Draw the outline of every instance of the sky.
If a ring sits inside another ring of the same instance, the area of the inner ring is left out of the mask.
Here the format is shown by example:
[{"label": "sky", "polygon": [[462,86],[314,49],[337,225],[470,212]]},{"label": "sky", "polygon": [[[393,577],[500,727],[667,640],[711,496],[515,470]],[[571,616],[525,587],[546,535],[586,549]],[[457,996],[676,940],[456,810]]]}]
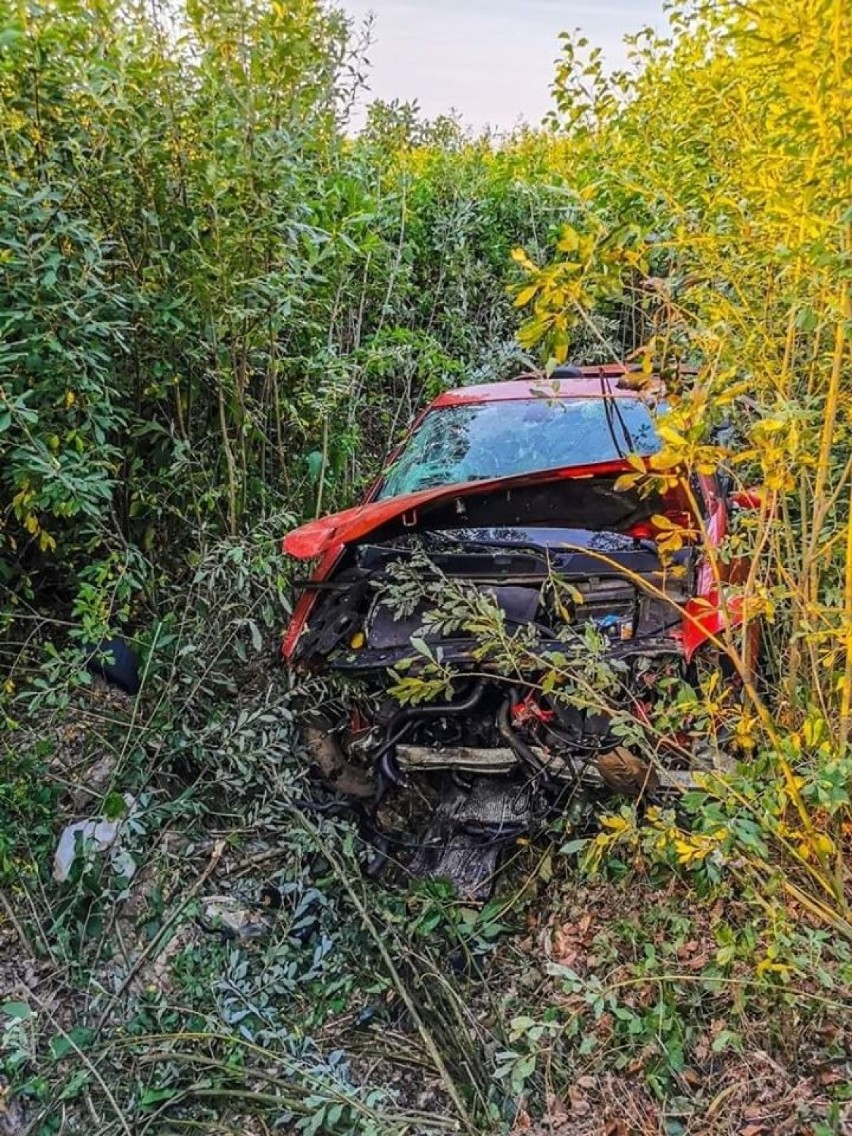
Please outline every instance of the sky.
[{"label": "sky", "polygon": [[429,119],[456,109],[466,124],[477,130],[488,126],[507,131],[522,120],[536,126],[550,108],[549,89],[559,48],[558,33],[580,28],[592,45],[601,46],[607,64],[616,68],[626,61],[622,36],[649,24],[663,30],[662,0],[495,0],[343,0],[339,5],[359,21],[374,14],[373,42],[368,52],[370,98],[416,100]]}]

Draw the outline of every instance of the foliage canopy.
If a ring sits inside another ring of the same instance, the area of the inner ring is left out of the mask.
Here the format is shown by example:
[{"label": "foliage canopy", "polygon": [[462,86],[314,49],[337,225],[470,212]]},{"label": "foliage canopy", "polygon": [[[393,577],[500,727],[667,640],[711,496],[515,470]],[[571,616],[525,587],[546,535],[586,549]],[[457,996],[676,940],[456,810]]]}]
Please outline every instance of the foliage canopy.
[{"label": "foliage canopy", "polygon": [[[549,124],[505,139],[469,137],[455,121],[424,122],[413,106],[375,103],[358,138],[346,126],[365,63],[356,28],[318,0],[219,0],[167,6],[145,0],[0,0],[0,652],[7,737],[0,779],[0,879],[26,898],[38,944],[64,977],[87,982],[100,964],[104,924],[131,887],[124,877],[57,896],[45,874],[62,780],[49,760],[81,678],[78,655],[60,648],[122,626],[142,647],[146,679],[161,691],[124,725],[90,711],[90,745],[113,747],[116,789],[136,792],[143,812],[134,853],[176,820],[187,830],[198,814],[233,827],[233,843],[274,830],[292,878],[299,919],[318,930],[314,958],[284,938],[252,960],[236,945],[211,959],[188,947],[174,964],[185,1003],[121,990],[143,1054],[149,1036],[165,1045],[161,1079],[138,1071],[117,1092],[130,1117],[196,1095],[228,1096],[240,1066],[259,1078],[285,1053],[289,1117],[301,1130],[400,1132],[427,1121],[351,1084],[342,1064],[318,1059],[303,1031],[346,1011],[370,966],[377,996],[418,990],[418,1060],[439,1068],[449,1104],[430,1130],[521,1130],[525,1092],[545,1101],[551,1075],[565,1084],[609,1020],[608,1051],[628,1069],[644,1068],[654,1094],[683,1090],[685,1060],[698,1061],[700,1031],[713,1036],[711,1062],[740,1035],[720,1019],[745,1015],[746,994],[796,1029],[807,1016],[790,975],[820,983],[807,1012],[848,1004],[852,811],[852,352],[852,10],[846,0],[723,0],[711,5],[673,2],[668,35],[636,34],[627,71],[607,76],[596,48],[564,36]],[[723,716],[750,762],[684,802],[690,820],[658,814],[642,829],[625,809],[583,851],[587,867],[616,875],[665,869],[687,892],[686,914],[648,904],[646,940],[618,927],[633,969],[620,985],[556,964],[561,991],[537,1010],[503,991],[471,1029],[472,1009],[443,971],[433,933],[455,934],[464,952],[490,945],[529,886],[572,874],[576,840],[539,859],[517,898],[477,915],[431,894],[365,899],[352,831],[332,825],[295,829],[289,803],[303,765],[284,690],[271,687],[239,707],[240,688],[286,609],[286,577],[275,546],[284,525],[354,498],[423,400],[444,387],[569,357],[578,362],[631,358],[668,376],[672,392],[655,476],[684,479],[722,461],[734,488],[762,487],[758,507],[742,510],[713,571],[763,633],[763,666],[756,674],[746,632],[726,626],[719,642],[747,681],[743,705],[709,689],[702,714]],[[28,1005],[5,1002],[2,1042],[10,1071],[42,1102],[50,1096],[43,1078],[23,1079],[39,1043]],[[750,904],[748,920],[708,918],[700,933],[716,946],[684,979],[695,899],[728,884]],[[150,942],[160,945],[188,904],[163,886]],[[227,1022],[208,1029],[211,970],[219,967]],[[85,1061],[58,1094],[102,1091]],[[98,1098],[116,1132],[128,1126],[110,1093]],[[373,902],[403,963],[389,965]],[[105,1040],[98,1061],[117,1070],[120,1046]],[[733,585],[726,568],[747,555],[752,567]],[[272,1116],[281,1099],[262,1090],[254,1103]],[[179,875],[180,856],[163,853],[160,870]],[[820,924],[793,933],[794,912]],[[520,1012],[496,1041],[505,1008]],[[73,1035],[76,1056],[97,1030]]]}]

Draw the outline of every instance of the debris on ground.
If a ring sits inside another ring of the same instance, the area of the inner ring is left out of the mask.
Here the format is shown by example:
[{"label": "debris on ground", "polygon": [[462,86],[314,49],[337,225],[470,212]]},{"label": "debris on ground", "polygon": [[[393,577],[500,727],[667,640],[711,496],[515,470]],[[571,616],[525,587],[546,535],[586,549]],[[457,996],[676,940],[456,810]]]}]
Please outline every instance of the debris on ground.
[{"label": "debris on ground", "polygon": [[87,861],[95,854],[111,851],[111,861],[115,870],[130,879],[136,870],[135,860],[123,851],[118,843],[120,833],[135,804],[135,799],[126,793],[123,798],[126,811],[123,816],[113,819],[102,817],[72,822],[65,827],[60,836],[54,856],[53,877],[57,882],[65,882],[69,877],[75,862],[81,857]]},{"label": "debris on ground", "polygon": [[202,912],[197,921],[202,930],[209,933],[219,933],[223,939],[252,939],[261,937],[270,931],[275,920],[267,911],[259,911],[252,905],[244,904],[234,897],[225,895],[212,895],[201,898]]}]

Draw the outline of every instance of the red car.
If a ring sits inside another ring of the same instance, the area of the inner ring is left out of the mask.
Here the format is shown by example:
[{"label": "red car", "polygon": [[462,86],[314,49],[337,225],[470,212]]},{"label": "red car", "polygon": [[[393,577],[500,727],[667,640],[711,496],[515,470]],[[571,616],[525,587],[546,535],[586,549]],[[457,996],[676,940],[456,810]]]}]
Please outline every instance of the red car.
[{"label": "red car", "polygon": [[[550,378],[528,373],[512,381],[447,390],[423,412],[361,505],[305,524],[285,537],[282,549],[293,558],[318,561],[297,603],[282,646],[288,664],[338,677],[345,714],[320,717],[309,732],[310,746],[328,784],[373,801],[385,800],[388,786],[416,786],[428,827],[413,844],[413,871],[450,876],[468,895],[480,891],[502,841],[515,837],[564,801],[569,789],[596,769],[605,784],[639,797],[659,784],[655,763],[632,746],[623,711],[652,737],[655,699],[666,678],[690,682],[702,647],[718,666],[726,662],[705,646],[738,616],[722,610],[705,543],[721,543],[728,529],[728,504],[721,477],[709,474],[661,493],[621,487],[618,479],[635,469],[627,455],[646,457],[660,448],[654,415],[665,394],[661,383],[620,366],[560,367]],[[464,598],[485,603],[520,662],[483,643],[475,619],[464,616]],[[433,678],[438,697],[404,706],[392,694],[417,675]],[[611,691],[583,698],[584,681],[602,661],[614,677]],[[684,533],[683,547],[664,561],[657,547],[663,519]],[[687,768],[689,748],[669,737],[650,746]],[[576,679],[543,691],[542,673],[553,659]],[[406,829],[422,826],[417,807]]]}]

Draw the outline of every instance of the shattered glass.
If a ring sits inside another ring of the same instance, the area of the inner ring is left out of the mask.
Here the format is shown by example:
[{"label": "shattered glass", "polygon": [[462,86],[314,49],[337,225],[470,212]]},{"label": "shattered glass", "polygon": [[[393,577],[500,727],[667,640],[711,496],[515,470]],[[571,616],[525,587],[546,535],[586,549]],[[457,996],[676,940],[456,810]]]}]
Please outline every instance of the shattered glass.
[{"label": "shattered glass", "polygon": [[494,478],[502,478],[569,465],[586,465],[623,458],[627,453],[650,454],[659,449],[659,441],[649,409],[641,400],[622,397],[615,399],[557,399],[535,398],[442,407],[430,411],[386,476],[377,499],[393,497],[433,487]]}]

